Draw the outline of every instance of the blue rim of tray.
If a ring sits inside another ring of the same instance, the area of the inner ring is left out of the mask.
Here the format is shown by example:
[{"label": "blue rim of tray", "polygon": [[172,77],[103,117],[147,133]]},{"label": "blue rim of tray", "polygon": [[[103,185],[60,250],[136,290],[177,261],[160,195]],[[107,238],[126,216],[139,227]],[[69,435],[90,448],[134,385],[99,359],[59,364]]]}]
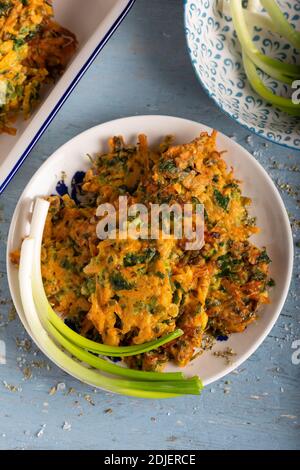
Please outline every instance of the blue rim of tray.
[{"label": "blue rim of tray", "polygon": [[0,194],[2,193],[24,162],[28,155],[40,138],[52,121],[62,106],[93,62],[102,49],[129,12],[136,0],[130,0],[124,9],[98,45],[73,80],[46,119],[40,128],[24,151],[10,172],[0,186]]}]

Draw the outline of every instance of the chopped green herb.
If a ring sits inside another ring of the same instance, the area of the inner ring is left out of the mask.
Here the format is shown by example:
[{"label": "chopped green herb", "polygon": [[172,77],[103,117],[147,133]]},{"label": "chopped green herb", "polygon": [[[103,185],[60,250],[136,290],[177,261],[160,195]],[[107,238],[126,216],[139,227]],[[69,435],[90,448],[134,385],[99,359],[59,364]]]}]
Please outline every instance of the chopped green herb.
[{"label": "chopped green herb", "polygon": [[0,17],[6,15],[11,7],[12,7],[12,3],[9,1],[0,1]]},{"label": "chopped green herb", "polygon": [[83,285],[81,289],[81,294],[89,297],[90,295],[94,293],[96,289],[96,285],[95,280],[94,278],[88,278]]},{"label": "chopped green herb", "polygon": [[73,270],[74,268],[74,264],[70,262],[67,258],[63,258],[60,263],[60,266],[65,269],[69,270]]},{"label": "chopped green herb", "polygon": [[149,313],[154,314],[156,312],[157,302],[157,298],[156,296],[152,296],[149,301],[148,308]]},{"label": "chopped green herb", "polygon": [[165,276],[162,272],[158,271],[156,273],[155,271],[155,276],[159,277],[160,279],[164,279],[165,277]]},{"label": "chopped green herb", "polygon": [[133,285],[126,280],[122,275],[121,273],[117,272],[113,273],[112,273],[109,278],[111,285],[114,290],[131,290],[133,287]]},{"label": "chopped green herb", "polygon": [[135,266],[138,264],[143,264],[147,262],[149,263],[155,259],[153,258],[156,258],[158,254],[157,250],[154,248],[147,248],[144,252],[139,254],[135,253],[127,253],[124,258],[123,261],[124,267],[130,267]]},{"label": "chopped green herb", "polygon": [[259,270],[255,270],[252,274],[251,276],[251,280],[261,281],[266,279],[267,276],[268,275],[263,272]]},{"label": "chopped green herb", "polygon": [[271,260],[267,254],[266,250],[263,250],[260,254],[257,259],[258,262],[269,263],[271,262]]},{"label": "chopped green herb", "polygon": [[[176,280],[175,279],[174,283],[171,283],[172,287],[174,290],[173,294],[172,301],[174,304],[179,304],[182,298],[182,293],[184,292],[180,283]],[[181,296],[180,294],[181,292]]]},{"label": "chopped green herb", "polygon": [[176,164],[174,160],[169,159],[167,160],[162,160],[159,164],[159,170],[160,172],[175,173],[177,172],[177,168]]},{"label": "chopped green herb", "polygon": [[180,300],[179,293],[178,289],[177,291],[176,289],[175,292],[173,294],[172,301],[174,304],[178,304]]},{"label": "chopped green herb", "polygon": [[181,284],[176,280],[175,279],[174,284],[175,288],[179,290],[180,289],[182,289]]},{"label": "chopped green herb", "polygon": [[14,44],[13,49],[16,51],[17,50],[25,44],[25,40],[21,38],[15,38],[14,40]]},{"label": "chopped green herb", "polygon": [[239,191],[239,187],[237,183],[233,182],[229,183],[224,186],[224,189],[230,188],[234,189],[238,189]]},{"label": "chopped green herb", "polygon": [[233,258],[232,258],[230,253],[226,253],[225,255],[220,256],[217,260],[217,264],[220,269],[220,274],[219,272],[218,277],[225,277],[234,278],[236,274],[237,268],[241,263],[241,260]]},{"label": "chopped green herb", "polygon": [[224,196],[218,189],[214,189],[214,197],[216,202],[223,210],[227,210],[230,199],[228,196]]}]

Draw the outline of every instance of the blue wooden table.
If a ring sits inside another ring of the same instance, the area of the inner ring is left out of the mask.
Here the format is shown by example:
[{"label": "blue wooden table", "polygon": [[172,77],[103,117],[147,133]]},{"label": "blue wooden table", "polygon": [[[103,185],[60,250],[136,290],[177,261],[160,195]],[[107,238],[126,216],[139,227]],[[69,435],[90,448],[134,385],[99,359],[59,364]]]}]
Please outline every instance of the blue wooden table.
[{"label": "blue wooden table", "polygon": [[[6,344],[6,364],[0,364],[0,449],[195,449],[293,449],[300,448],[300,365],[292,363],[293,343],[300,338],[299,318],[299,250],[300,230],[299,189],[300,153],[277,146],[255,136],[248,138],[249,132],[224,115],[205,94],[194,75],[189,59],[184,36],[182,3],[177,0],[138,0],[134,8],[76,89],[0,199],[0,345]],[[236,372],[207,388],[201,397],[191,397],[162,401],[138,400],[97,391],[72,379],[45,358],[29,340],[13,311],[6,279],[5,254],[8,227],[16,203],[25,185],[40,165],[55,149],[75,135],[92,126],[116,118],[137,114],[165,114],[181,116],[201,122],[232,136],[256,156],[278,186],[291,218],[294,234],[296,253],[293,281],[289,296],[278,322],[259,350]]]}]

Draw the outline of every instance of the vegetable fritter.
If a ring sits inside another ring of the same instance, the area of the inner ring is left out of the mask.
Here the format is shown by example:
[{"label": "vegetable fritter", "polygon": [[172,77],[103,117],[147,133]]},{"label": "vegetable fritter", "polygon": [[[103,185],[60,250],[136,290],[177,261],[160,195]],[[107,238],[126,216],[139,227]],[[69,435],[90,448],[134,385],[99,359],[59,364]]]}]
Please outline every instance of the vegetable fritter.
[{"label": "vegetable fritter", "polygon": [[75,35],[52,20],[53,14],[52,2],[48,0],[0,0],[0,133],[16,134],[16,129],[11,126],[21,112],[25,119],[29,117],[39,98],[41,86],[56,79],[64,70],[68,62],[75,51],[77,43]]},{"label": "vegetable fritter", "polygon": [[[121,137],[115,137],[109,141],[109,151],[96,157],[78,189],[81,199],[75,202],[69,195],[49,197],[50,209],[44,234],[42,252],[42,271],[46,292],[52,305],[76,331],[106,344],[119,345],[141,344],[162,336],[179,327],[184,331],[184,335],[155,351],[125,359],[130,367],[152,370],[161,369],[169,359],[182,366],[186,365],[197,351],[201,351],[203,335],[225,335],[242,331],[256,318],[259,305],[269,302],[268,291],[268,269],[270,261],[266,251],[255,246],[249,240],[252,234],[259,232],[254,219],[248,215],[247,208],[251,201],[242,195],[240,183],[234,176],[232,169],[228,170],[222,155],[216,148],[216,131],[211,134],[203,133],[191,143],[173,146],[169,137],[154,151],[149,149],[146,136],[141,135],[136,146],[126,145]],[[98,218],[95,211],[100,203],[107,202],[117,205],[119,195],[127,195],[131,203],[142,203],[149,207],[153,203],[203,204],[205,208],[205,244],[199,251],[186,250],[184,240],[171,237],[167,239],[98,239],[96,233]]]}]

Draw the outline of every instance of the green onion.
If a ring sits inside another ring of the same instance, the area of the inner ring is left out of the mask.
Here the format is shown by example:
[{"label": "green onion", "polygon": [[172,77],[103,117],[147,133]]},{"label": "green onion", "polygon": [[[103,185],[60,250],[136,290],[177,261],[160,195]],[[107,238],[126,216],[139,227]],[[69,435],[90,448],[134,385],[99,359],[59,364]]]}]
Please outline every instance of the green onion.
[{"label": "green onion", "polygon": [[240,0],[230,0],[230,4],[231,8],[233,23],[236,30],[237,35],[242,47],[247,53],[247,54],[255,64],[259,67],[263,63],[271,70],[277,71],[281,71],[283,74],[295,79],[300,76],[300,66],[292,64],[287,64],[282,62],[278,60],[267,56],[262,53],[255,47],[248,29],[243,10],[242,3]]},{"label": "green onion", "polygon": [[[182,378],[181,373],[178,379],[177,373],[164,373],[140,371],[118,366],[77,347],[65,338],[49,323],[49,331],[56,340],[62,346],[75,357],[85,363],[108,374],[121,376],[129,379],[140,380],[144,381],[149,387],[158,387],[161,391],[164,389],[172,390],[176,392],[183,391],[186,393],[197,393],[198,389],[201,385],[197,376],[190,379]],[[153,380],[160,383],[156,385],[152,384]],[[135,382],[135,388],[137,385]]]},{"label": "green onion", "polygon": [[[252,60],[254,64],[264,72],[273,78],[289,85],[292,85],[295,79],[295,77],[288,76],[285,72],[286,72],[285,67],[277,68],[271,66],[259,57],[255,56]],[[284,66],[283,62],[282,65]]]},{"label": "green onion", "polygon": [[171,333],[159,339],[141,345],[129,346],[115,346],[104,345],[88,339],[75,332],[64,323],[51,308],[48,304],[48,314],[50,322],[56,327],[59,332],[76,345],[86,349],[91,352],[113,357],[123,357],[141,354],[155,349],[175,339],[183,334],[182,330],[178,329]]},{"label": "green onion", "polygon": [[288,109],[300,111],[300,106],[293,103],[291,99],[290,99],[275,95],[272,91],[267,88],[259,77],[257,73],[256,67],[247,55],[247,53],[243,52],[243,61],[246,74],[250,84],[255,91],[267,101],[271,103],[276,106]]},{"label": "green onion", "polygon": [[[145,398],[170,398],[186,394],[199,394],[203,387],[201,380],[197,377],[185,378],[182,373],[164,373],[139,371],[119,366],[107,360],[89,352],[71,341],[50,321],[49,309],[54,315],[56,324],[61,325],[73,333],[59,318],[51,308],[48,302],[44,289],[39,290],[42,284],[40,261],[40,253],[43,229],[49,206],[47,201],[38,199],[35,205],[31,225],[30,236],[22,242],[19,272],[19,280],[21,299],[28,327],[34,339],[38,345],[52,360],[66,371],[84,382],[116,393]],[[150,342],[145,345],[133,346],[150,348]],[[166,337],[157,341],[166,341]],[[62,346],[69,354],[61,350]],[[88,365],[86,367],[77,359]],[[177,336],[183,333],[178,331]],[[73,359],[70,354],[78,360]]]},{"label": "green onion", "polygon": [[49,207],[49,202],[41,198],[37,198],[33,213],[30,231],[30,236],[35,239],[34,269],[33,288],[33,294],[36,302],[41,308],[43,315],[41,319],[44,325],[47,318],[55,327],[55,328],[73,343],[92,352],[113,357],[119,357],[136,355],[150,351],[159,347],[177,338],[183,334],[182,330],[178,329],[171,333],[161,338],[144,344],[131,346],[115,346],[104,345],[88,339],[75,332],[64,323],[53,310],[48,300],[44,289],[41,272],[41,248],[43,232],[44,227]]},{"label": "green onion", "polygon": [[279,106],[278,105],[278,109],[279,109],[284,112],[292,116],[300,116],[300,109],[286,108]]},{"label": "green onion", "polygon": [[[247,27],[246,15],[244,15],[244,11],[241,0],[229,0],[233,23],[239,40],[242,47],[242,54],[245,72],[249,82],[252,87],[260,96],[283,112],[293,116],[300,116],[300,105],[293,103],[292,99],[279,96],[275,94],[263,83],[258,74],[256,67],[273,78],[286,84],[291,85],[300,75],[300,66],[293,64],[287,64],[267,56],[260,52],[255,46]],[[268,26],[270,26],[270,20],[273,25],[270,29],[289,39],[294,46],[300,46],[300,33],[295,30],[286,20],[277,3],[273,0],[259,0],[270,15],[271,19],[262,17]],[[253,15],[253,12],[247,12],[247,19],[249,14]]]},{"label": "green onion", "polygon": [[300,32],[294,29],[292,25],[288,22],[281,10],[276,0],[260,0],[263,6],[270,16],[274,24],[276,25],[277,31],[280,35],[286,38],[296,49],[300,49]]},{"label": "green onion", "polygon": [[46,353],[55,363],[59,365],[67,372],[73,375],[79,379],[91,385],[100,387],[113,392],[137,397],[150,398],[168,398],[177,396],[183,394],[199,394],[202,387],[201,381],[196,377],[190,379],[163,381],[150,381],[128,380],[109,377],[98,373],[82,365],[63,352],[51,339],[48,335],[39,319],[32,293],[32,265],[33,261],[35,240],[31,238],[27,238],[22,242],[19,272],[19,279],[21,299],[24,311],[32,336],[42,351]]},{"label": "green onion", "polygon": [[[250,30],[254,28],[254,27],[277,33],[276,25],[273,22],[268,16],[262,14],[255,11],[251,11],[249,7],[249,1],[247,8],[244,12],[246,18],[247,24]],[[231,18],[230,0],[223,0],[222,11],[223,14]]]},{"label": "green onion", "polygon": [[159,381],[168,381],[172,380],[177,381],[186,380],[182,373],[173,372],[173,373],[148,372],[126,368],[117,365],[88,352],[85,350],[80,348],[66,339],[50,322],[47,327],[47,330],[54,338],[61,345],[69,352],[78,359],[96,368],[108,373],[135,379]]}]

